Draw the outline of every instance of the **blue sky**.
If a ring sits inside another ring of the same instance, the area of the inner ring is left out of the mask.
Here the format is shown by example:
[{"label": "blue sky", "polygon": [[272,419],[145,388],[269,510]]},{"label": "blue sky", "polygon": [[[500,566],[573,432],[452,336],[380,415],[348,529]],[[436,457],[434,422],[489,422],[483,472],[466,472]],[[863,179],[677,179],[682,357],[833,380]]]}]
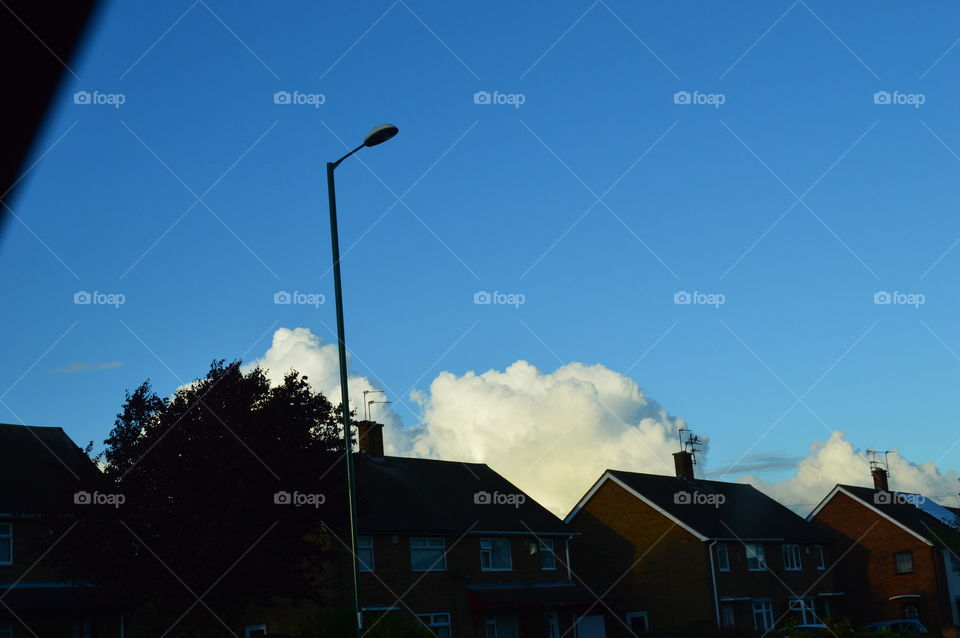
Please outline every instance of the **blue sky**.
[{"label": "blue sky", "polygon": [[[125,391],[149,377],[162,393],[204,372],[212,358],[259,358],[277,327],[308,327],[327,342],[334,338],[334,306],[275,305],[276,291],[332,295],[324,167],[378,123],[395,122],[400,136],[345,162],[337,171],[348,337],[356,371],[392,388],[426,389],[438,372],[502,369],[521,358],[548,372],[569,361],[598,363],[634,378],[649,396],[711,440],[711,461],[722,466],[756,443],[755,453],[804,456],[810,444],[839,428],[860,447],[898,448],[905,457],[960,470],[955,389],[960,377],[958,309],[960,129],[957,119],[960,7],[950,3],[694,2],[460,3],[419,2],[244,4],[188,1],[153,4],[107,2],[54,105],[0,243],[5,364],[0,372],[0,421],[62,426],[79,443],[106,438]],[[473,303],[478,291],[524,295],[521,307]],[[122,306],[72,303],[77,291],[124,295]],[[674,303],[680,291],[723,296],[721,306]],[[321,105],[274,103],[277,91],[320,97]],[[74,103],[79,90],[109,102],[121,94],[123,105]],[[904,293],[893,300],[923,302],[874,304],[877,291]],[[481,91],[522,105],[474,102]]]}]

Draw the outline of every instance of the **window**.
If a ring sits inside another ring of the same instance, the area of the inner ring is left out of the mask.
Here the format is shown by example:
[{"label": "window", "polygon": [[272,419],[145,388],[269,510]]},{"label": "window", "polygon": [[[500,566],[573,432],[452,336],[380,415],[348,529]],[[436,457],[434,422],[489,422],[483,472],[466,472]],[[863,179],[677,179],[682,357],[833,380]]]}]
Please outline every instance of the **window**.
[{"label": "window", "polygon": [[642,611],[638,612],[630,612],[626,614],[626,623],[628,627],[634,635],[639,635],[649,631],[648,617],[647,612]]},{"label": "window", "polygon": [[561,638],[559,626],[559,613],[556,611],[547,611],[545,614],[546,638]]},{"label": "window", "polygon": [[814,611],[813,601],[808,599],[796,599],[789,601],[789,610],[796,619],[798,624],[814,624],[819,622]]},{"label": "window", "polygon": [[364,572],[374,572],[374,556],[373,539],[369,536],[357,536],[357,557],[359,564],[359,571]]},{"label": "window", "polygon": [[266,624],[260,625],[252,625],[244,627],[244,638],[254,638],[261,637],[266,635]]},{"label": "window", "polygon": [[445,540],[441,537],[412,537],[410,541],[411,559],[411,571],[446,571],[445,552]]},{"label": "window", "polygon": [[785,571],[798,571],[802,570],[802,566],[800,550],[800,546],[797,544],[783,544],[783,558]]},{"label": "window", "polygon": [[951,552],[950,556],[951,564],[951,568],[954,573],[960,573],[960,557],[955,553]]},{"label": "window", "polygon": [[485,571],[510,570],[512,569],[510,546],[509,540],[504,538],[480,539],[480,549],[481,569]]},{"label": "window", "polygon": [[732,627],[736,624],[734,607],[730,604],[725,604],[721,606],[721,619],[722,627]]},{"label": "window", "polygon": [[894,554],[895,570],[897,574],[913,573],[914,569],[912,556],[912,552],[900,552]]},{"label": "window", "polygon": [[12,625],[9,623],[0,622],[0,638],[12,638],[13,636],[12,629]]},{"label": "window", "polygon": [[816,561],[816,570],[825,570],[825,557],[822,545],[818,544],[814,546],[814,550]]},{"label": "window", "polygon": [[485,621],[485,638],[518,638],[516,616],[509,614],[499,614],[488,616]]},{"label": "window", "polygon": [[748,569],[752,571],[758,571],[767,569],[766,568],[764,545],[752,543],[745,545],[746,549],[747,563]]},{"label": "window", "polygon": [[719,543],[716,547],[716,556],[718,567],[720,571],[730,571],[729,552],[728,545],[725,543]]},{"label": "window", "polygon": [[920,618],[919,607],[915,604],[910,603],[903,606],[903,618],[910,620],[919,620]]},{"label": "window", "polygon": [[72,623],[72,638],[92,638],[92,624],[89,617],[82,617],[80,618],[75,618]]},{"label": "window", "polygon": [[550,539],[544,539],[539,541],[540,566],[541,570],[556,570],[556,557],[554,551],[554,540]]},{"label": "window", "polygon": [[773,628],[774,621],[773,614],[772,601],[766,600],[753,600],[753,607],[754,628],[758,631],[768,631]]},{"label": "window", "polygon": [[451,634],[451,615],[448,613],[431,613],[429,614],[418,614],[417,618],[432,631],[437,638],[450,638]]},{"label": "window", "polygon": [[12,524],[8,523],[0,523],[0,565],[9,565],[13,564],[13,535]]}]

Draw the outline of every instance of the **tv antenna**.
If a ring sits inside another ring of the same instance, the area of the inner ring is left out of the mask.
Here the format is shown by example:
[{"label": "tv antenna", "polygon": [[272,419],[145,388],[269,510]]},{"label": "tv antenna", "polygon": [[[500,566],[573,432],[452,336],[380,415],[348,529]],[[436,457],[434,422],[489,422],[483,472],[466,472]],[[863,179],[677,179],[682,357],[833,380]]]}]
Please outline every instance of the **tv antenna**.
[{"label": "tv antenna", "polygon": [[[889,477],[889,471],[888,454],[892,451],[880,451],[869,448],[865,451],[870,458],[869,464],[871,473],[878,468],[883,469]],[[882,460],[878,457],[882,456]]]},{"label": "tv antenna", "polygon": [[381,393],[386,394],[386,391],[374,390],[365,390],[362,391],[364,406],[365,416],[365,420],[369,420],[369,405],[375,401],[367,401],[367,395],[374,393]]},{"label": "tv antenna", "polygon": [[692,456],[692,463],[696,466],[696,451],[703,443],[699,436],[695,434],[683,423],[678,431],[680,442],[680,452],[689,452]]}]

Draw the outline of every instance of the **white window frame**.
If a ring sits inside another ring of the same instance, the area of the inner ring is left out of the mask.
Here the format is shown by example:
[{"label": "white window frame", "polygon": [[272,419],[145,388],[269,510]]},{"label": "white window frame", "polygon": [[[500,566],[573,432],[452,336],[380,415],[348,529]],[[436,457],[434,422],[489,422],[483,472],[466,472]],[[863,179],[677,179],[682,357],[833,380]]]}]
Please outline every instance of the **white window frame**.
[{"label": "white window frame", "polygon": [[[540,555],[540,569],[543,571],[555,571],[557,567],[556,563],[555,544],[553,539],[542,539],[538,541],[538,551]],[[544,566],[544,557],[549,555],[549,566]]]},{"label": "white window frame", "polygon": [[[372,536],[357,536],[357,556],[358,570],[361,572],[375,572],[375,560],[373,538]],[[369,550],[369,562],[363,561],[363,550]]]},{"label": "white window frame", "polygon": [[[411,571],[418,572],[446,571],[446,554],[445,539],[442,537],[410,537],[410,549]],[[433,562],[431,566],[426,568],[416,568],[413,557],[415,550],[437,550],[438,548],[441,553],[441,560]]]},{"label": "white window frame", "polygon": [[13,527],[12,523],[6,522],[0,522],[0,544],[5,542],[9,549],[9,560],[5,561],[0,561],[0,565],[14,565]]},{"label": "white window frame", "polygon": [[419,621],[432,630],[435,627],[446,627],[448,630],[447,634],[452,636],[452,618],[450,613],[446,612],[434,612],[430,613],[416,614]]},{"label": "white window frame", "polygon": [[718,570],[720,571],[727,572],[731,571],[729,556],[729,547],[727,543],[718,543],[716,546],[716,555]]},{"label": "white window frame", "polygon": [[[485,618],[484,626],[485,632],[484,631],[485,638],[499,638],[498,634],[497,623],[497,618],[508,618],[512,621],[513,627],[513,633],[516,637],[520,635],[518,630],[517,615],[514,613],[496,613],[487,615]],[[492,628],[492,634],[489,632]]]},{"label": "white window frame", "polygon": [[798,624],[815,624],[820,622],[815,611],[813,599],[806,598],[790,599],[788,603],[790,612],[797,612],[801,615]]},{"label": "white window frame", "polygon": [[[751,571],[767,571],[767,564],[765,558],[765,549],[763,544],[759,543],[746,543],[745,547],[748,570]],[[758,566],[754,567],[751,567],[751,560],[755,560]]]},{"label": "white window frame", "polygon": [[784,568],[787,571],[802,571],[802,558],[799,544],[783,544],[782,549]]},{"label": "white window frame", "polygon": [[[899,575],[902,574],[908,574],[915,573],[915,565],[913,559],[913,552],[909,551],[905,551],[903,552],[896,552],[893,554],[894,562],[895,574]],[[905,571],[901,571],[898,559],[898,556],[907,556],[910,564],[910,569]]]},{"label": "white window frame", "polygon": [[267,624],[262,624],[258,625],[249,625],[244,627],[244,638],[251,638],[254,631],[263,631],[266,635],[267,628]]},{"label": "white window frame", "polygon": [[[758,631],[768,631],[773,628],[774,624],[773,609],[773,604],[771,599],[756,599],[752,601],[752,609],[754,629]],[[765,626],[761,627],[757,622],[759,613],[763,619]]]},{"label": "white window frame", "polygon": [[633,628],[631,626],[631,620],[639,618],[642,618],[643,622],[643,627],[642,632],[644,633],[649,632],[649,621],[648,612],[644,611],[637,611],[635,612],[630,612],[626,613],[626,623],[628,628],[633,632]]},{"label": "white window frame", "polygon": [[817,556],[816,570],[826,570],[825,561],[825,556],[823,547],[822,543],[814,545],[814,550]]},{"label": "white window frame", "polygon": [[[495,537],[489,538],[480,538],[480,561],[481,571],[490,572],[513,571],[511,544],[509,538]],[[494,547],[494,543],[506,548],[507,567],[493,567]],[[484,560],[487,556],[489,565],[485,567]]]}]

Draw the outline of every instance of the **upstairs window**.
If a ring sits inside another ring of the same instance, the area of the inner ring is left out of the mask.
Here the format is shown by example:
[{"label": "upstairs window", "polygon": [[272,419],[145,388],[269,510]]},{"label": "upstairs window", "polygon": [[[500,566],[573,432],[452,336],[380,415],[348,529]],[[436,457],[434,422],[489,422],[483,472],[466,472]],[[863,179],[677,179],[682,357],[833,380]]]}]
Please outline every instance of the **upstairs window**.
[{"label": "upstairs window", "polygon": [[445,552],[445,542],[443,537],[411,537],[410,542],[411,564],[412,571],[446,571]]},{"label": "upstairs window", "polygon": [[755,630],[759,631],[766,632],[773,628],[774,624],[773,609],[772,601],[768,600],[754,600],[752,606],[753,610],[754,626]]},{"label": "upstairs window", "polygon": [[912,552],[900,552],[894,554],[895,572],[898,574],[902,574],[913,573],[914,571]]},{"label": "upstairs window", "polygon": [[799,544],[783,544],[783,559],[785,571],[798,571],[802,570],[802,566],[800,548]]},{"label": "upstairs window", "polygon": [[716,558],[719,571],[730,571],[729,550],[727,543],[719,543],[716,547]]},{"label": "upstairs window", "polygon": [[541,570],[556,570],[556,557],[554,551],[554,539],[542,539],[539,543],[540,566]]},{"label": "upstairs window", "polygon": [[[13,535],[12,524],[8,523],[0,523],[0,565],[9,565],[13,564]],[[2,638],[2,633],[0,633],[0,638]]]},{"label": "upstairs window", "polygon": [[364,572],[374,572],[374,550],[372,537],[368,536],[357,536],[357,557],[359,565],[359,571]]},{"label": "upstairs window", "polygon": [[485,571],[504,571],[512,569],[512,564],[509,540],[504,538],[487,538],[480,540],[480,549],[481,569]]},{"label": "upstairs window", "polygon": [[745,545],[747,560],[747,566],[750,571],[759,571],[766,570],[766,566],[764,546],[758,543],[749,543]]},{"label": "upstairs window", "polygon": [[825,558],[823,546],[818,544],[814,546],[814,552],[816,560],[816,570],[825,570]]}]

